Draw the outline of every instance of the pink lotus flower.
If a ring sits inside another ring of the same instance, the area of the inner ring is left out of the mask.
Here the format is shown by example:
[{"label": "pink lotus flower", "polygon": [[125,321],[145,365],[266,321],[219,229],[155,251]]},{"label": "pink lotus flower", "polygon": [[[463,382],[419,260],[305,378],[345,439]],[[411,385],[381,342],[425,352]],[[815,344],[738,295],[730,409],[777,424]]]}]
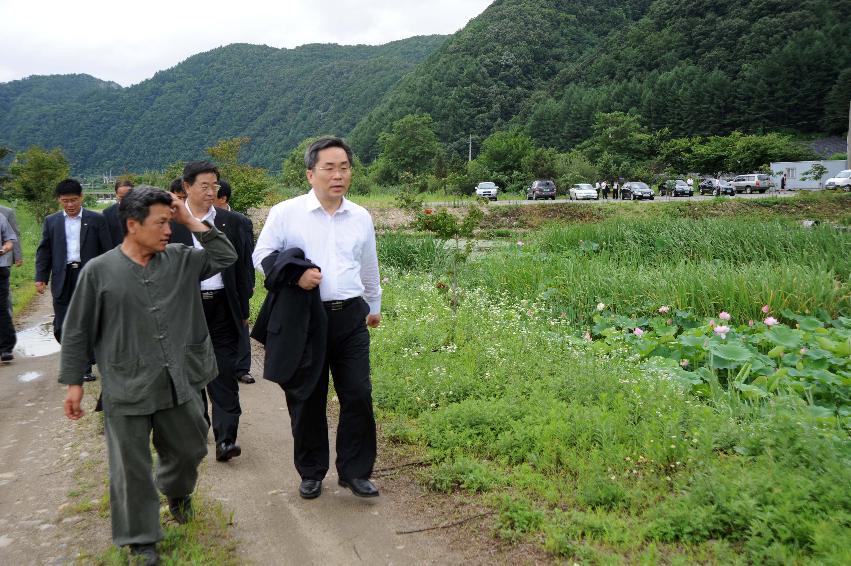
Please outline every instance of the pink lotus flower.
[{"label": "pink lotus flower", "polygon": [[768,317],[763,321],[765,325],[770,326],[772,326],[778,323],[778,320],[773,317]]},{"label": "pink lotus flower", "polygon": [[727,326],[723,325],[718,325],[720,326],[717,326],[713,329],[714,333],[718,335],[720,338],[725,339],[727,334],[730,330],[731,329]]},{"label": "pink lotus flower", "polygon": [[640,327],[636,327],[633,331],[633,334],[640,337],[641,336],[645,333],[644,332]]},{"label": "pink lotus flower", "polygon": [[710,328],[714,328],[716,324],[715,320],[713,319],[712,318],[709,322],[709,326]]},{"label": "pink lotus flower", "polygon": [[670,307],[668,306],[661,306],[658,310],[659,313],[662,314],[666,314],[670,312]]},{"label": "pink lotus flower", "polygon": [[668,325],[672,325],[673,321],[673,320],[669,318],[670,319],[666,319],[666,324]]},{"label": "pink lotus flower", "polygon": [[688,367],[689,363],[689,360],[687,359],[682,359],[680,362],[681,367],[686,368],[684,367]]},{"label": "pink lotus flower", "polygon": [[591,338],[590,332],[586,331],[583,335],[583,339],[586,341],[591,342],[592,340],[592,336]]},{"label": "pink lotus flower", "polygon": [[521,247],[525,244],[524,243],[522,240],[518,240],[516,245]]},{"label": "pink lotus flower", "polygon": [[770,312],[770,308],[768,304],[762,306],[761,310],[764,314],[768,314]]},{"label": "pink lotus flower", "polygon": [[752,319],[748,321],[748,326],[751,327],[754,325],[754,321]]},{"label": "pink lotus flower", "polygon": [[802,347],[799,352],[800,352],[801,356],[802,355],[806,354],[808,350],[806,347]]},{"label": "pink lotus flower", "polygon": [[721,320],[728,321],[731,319],[731,315],[727,312],[725,311],[721,311],[718,316]]}]

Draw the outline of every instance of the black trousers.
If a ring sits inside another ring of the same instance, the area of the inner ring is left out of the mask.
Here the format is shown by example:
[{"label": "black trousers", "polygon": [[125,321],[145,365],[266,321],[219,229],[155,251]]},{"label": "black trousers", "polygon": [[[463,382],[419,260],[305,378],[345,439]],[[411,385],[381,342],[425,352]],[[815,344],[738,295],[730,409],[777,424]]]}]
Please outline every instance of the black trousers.
[{"label": "black trousers", "polygon": [[66,266],[62,293],[58,296],[53,296],[54,319],[53,328],[54,336],[57,342],[61,343],[62,326],[75,289],[80,271],[80,267],[72,268],[70,264]]},{"label": "black trousers", "polygon": [[[240,334],[228,303],[225,290],[214,292],[213,298],[201,299],[208,328],[215,354],[219,372],[216,378],[208,384],[204,398],[205,417],[212,425],[215,440],[217,444],[222,441],[235,442],[241,413],[238,381],[235,374],[235,365],[238,355]],[[207,396],[212,406],[212,420],[208,417]]]},{"label": "black trousers", "polygon": [[16,344],[16,332],[13,323],[10,307],[10,295],[9,291],[10,283],[10,267],[0,267],[0,352],[4,353],[11,352]]},{"label": "black trousers", "polygon": [[326,413],[330,372],[340,405],[340,414],[336,438],[336,467],[339,477],[344,479],[369,478],[372,473],[377,451],[375,422],[371,394],[369,355],[369,335],[365,320],[370,307],[361,299],[350,303],[340,310],[327,310],[328,319],[327,352],[322,374],[314,391],[306,400],[298,401],[287,393],[287,401],[294,441],[294,460],[296,468],[302,479],[324,479],[329,467],[329,445]]}]

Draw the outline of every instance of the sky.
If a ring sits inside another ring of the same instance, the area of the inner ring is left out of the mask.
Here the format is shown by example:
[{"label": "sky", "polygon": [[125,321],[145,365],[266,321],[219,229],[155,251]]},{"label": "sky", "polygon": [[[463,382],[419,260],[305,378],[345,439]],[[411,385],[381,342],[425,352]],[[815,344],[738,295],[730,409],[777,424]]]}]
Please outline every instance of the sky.
[{"label": "sky", "polygon": [[128,86],[152,77],[155,72],[172,67],[194,54],[232,43],[264,44],[272,47],[291,48],[310,43],[364,44],[377,45],[418,35],[451,34],[462,28],[490,4],[492,0],[288,0],[276,1],[254,0],[141,0],[0,0],[0,83],[36,75],[82,73]]}]

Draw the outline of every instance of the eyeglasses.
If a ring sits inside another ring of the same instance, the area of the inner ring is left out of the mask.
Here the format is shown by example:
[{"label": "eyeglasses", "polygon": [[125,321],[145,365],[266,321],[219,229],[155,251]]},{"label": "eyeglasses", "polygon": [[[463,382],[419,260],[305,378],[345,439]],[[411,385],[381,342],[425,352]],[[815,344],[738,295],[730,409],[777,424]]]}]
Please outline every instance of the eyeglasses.
[{"label": "eyeglasses", "polygon": [[198,185],[202,192],[217,192],[222,186],[218,184],[210,184],[205,182]]},{"label": "eyeglasses", "polygon": [[350,173],[352,169],[350,165],[342,165],[338,167],[317,167],[317,170],[321,171],[324,173],[332,174],[338,172],[343,175]]}]

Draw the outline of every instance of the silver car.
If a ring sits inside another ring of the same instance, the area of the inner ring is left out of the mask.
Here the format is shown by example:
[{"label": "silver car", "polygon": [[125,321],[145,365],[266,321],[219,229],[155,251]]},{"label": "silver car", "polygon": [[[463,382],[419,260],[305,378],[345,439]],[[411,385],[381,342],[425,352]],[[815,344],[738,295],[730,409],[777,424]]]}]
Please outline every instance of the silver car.
[{"label": "silver car", "polygon": [[748,194],[755,192],[764,193],[768,190],[773,189],[774,185],[769,175],[765,174],[747,174],[736,176],[731,182],[737,193],[744,192]]}]

